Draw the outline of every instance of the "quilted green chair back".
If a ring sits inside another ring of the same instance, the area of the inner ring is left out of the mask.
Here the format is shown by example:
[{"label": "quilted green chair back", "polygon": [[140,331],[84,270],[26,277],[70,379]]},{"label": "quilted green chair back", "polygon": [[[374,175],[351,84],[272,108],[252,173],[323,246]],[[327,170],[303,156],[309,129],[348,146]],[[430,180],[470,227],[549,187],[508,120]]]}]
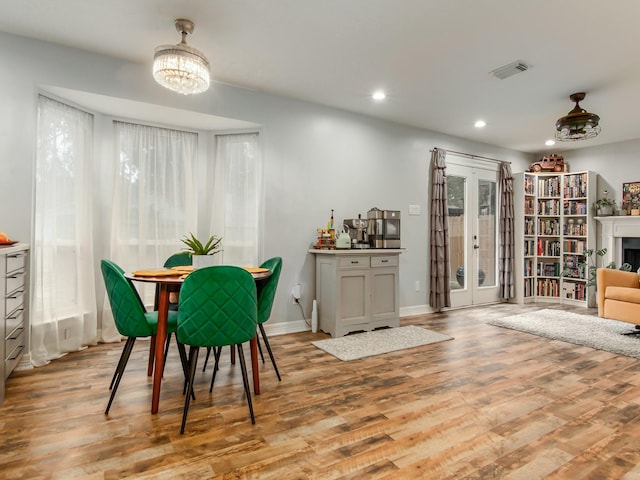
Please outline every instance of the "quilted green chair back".
[{"label": "quilted green chair back", "polygon": [[282,266],[282,257],[273,257],[263,262],[259,267],[267,268],[271,271],[271,275],[266,280],[262,288],[258,301],[258,323],[261,324],[267,321],[270,317],[273,304],[279,279]]},{"label": "quilted green chair back", "polygon": [[257,319],[256,283],[250,273],[240,267],[223,265],[197,269],[186,278],[181,288],[179,301],[177,337],[179,342],[188,345],[202,347],[213,347],[238,344],[248,341],[256,335]]},{"label": "quilted green chair back", "polygon": [[116,264],[111,261],[102,259],[101,264],[101,269],[107,293],[118,332],[122,335],[128,337],[146,337],[154,334],[145,317],[145,311],[140,301],[137,293],[135,289],[124,276],[123,270]]},{"label": "quilted green chair back", "polygon": [[164,266],[165,268],[169,268],[177,266],[188,266],[192,265],[192,259],[191,255],[187,252],[181,252],[172,255],[165,261]]}]

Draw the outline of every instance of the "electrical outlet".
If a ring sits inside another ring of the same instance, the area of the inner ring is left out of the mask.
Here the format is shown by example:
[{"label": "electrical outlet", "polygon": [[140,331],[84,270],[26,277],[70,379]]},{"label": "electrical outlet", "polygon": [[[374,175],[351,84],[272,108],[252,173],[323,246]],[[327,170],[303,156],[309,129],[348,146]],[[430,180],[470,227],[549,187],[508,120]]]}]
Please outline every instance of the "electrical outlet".
[{"label": "electrical outlet", "polygon": [[415,291],[418,292],[420,291],[420,282],[421,281],[417,280],[415,282]]},{"label": "electrical outlet", "polygon": [[299,282],[293,286],[291,293],[293,299],[293,303],[297,303],[295,301],[300,299],[302,294],[302,286]]},{"label": "electrical outlet", "polygon": [[63,332],[64,340],[66,340],[70,338],[71,336],[71,328],[65,328]]}]

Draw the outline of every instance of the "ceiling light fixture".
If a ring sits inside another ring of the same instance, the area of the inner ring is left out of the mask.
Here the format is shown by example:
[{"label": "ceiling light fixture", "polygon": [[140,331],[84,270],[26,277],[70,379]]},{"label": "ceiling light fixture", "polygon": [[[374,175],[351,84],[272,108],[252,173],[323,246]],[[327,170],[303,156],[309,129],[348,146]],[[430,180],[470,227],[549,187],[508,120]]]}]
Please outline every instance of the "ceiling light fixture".
[{"label": "ceiling light fixture", "polygon": [[556,142],[554,140],[550,139],[548,139],[547,141],[546,139],[545,145],[547,146],[551,146],[555,145]]},{"label": "ceiling light fixture", "polygon": [[380,101],[385,99],[386,97],[386,95],[384,91],[377,91],[373,93],[372,98],[375,100]]},{"label": "ceiling light fixture", "polygon": [[580,107],[579,102],[585,98],[585,92],[575,93],[570,96],[570,100],[576,103],[575,107],[566,115],[557,120],[555,139],[561,141],[574,141],[583,140],[595,137],[600,133],[601,129],[599,125],[600,118],[597,114],[590,113]]},{"label": "ceiling light fixture", "polygon": [[474,126],[477,128],[482,128],[486,126],[486,122],[483,120],[479,120],[475,122]]},{"label": "ceiling light fixture", "polygon": [[210,82],[209,63],[205,55],[198,50],[187,45],[186,40],[187,35],[192,33],[195,26],[192,21],[185,19],[175,19],[175,28],[182,36],[181,43],[174,45],[160,45],[155,50],[153,69],[153,74],[155,81],[164,87],[181,94],[187,95],[201,93],[207,90]]}]

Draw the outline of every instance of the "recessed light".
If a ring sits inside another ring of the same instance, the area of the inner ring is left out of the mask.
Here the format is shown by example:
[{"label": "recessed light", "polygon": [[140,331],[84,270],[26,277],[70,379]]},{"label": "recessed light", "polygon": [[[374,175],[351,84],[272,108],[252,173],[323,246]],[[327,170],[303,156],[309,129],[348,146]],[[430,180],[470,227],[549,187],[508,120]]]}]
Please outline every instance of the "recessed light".
[{"label": "recessed light", "polygon": [[380,90],[373,93],[372,96],[373,99],[379,101],[384,100],[386,97],[386,95],[384,91],[383,91]]},{"label": "recessed light", "polygon": [[477,128],[482,128],[486,126],[486,122],[483,120],[479,120],[475,122],[474,126]]},{"label": "recessed light", "polygon": [[555,145],[555,141],[551,139],[550,139],[545,142],[546,147],[547,146],[551,146]]}]

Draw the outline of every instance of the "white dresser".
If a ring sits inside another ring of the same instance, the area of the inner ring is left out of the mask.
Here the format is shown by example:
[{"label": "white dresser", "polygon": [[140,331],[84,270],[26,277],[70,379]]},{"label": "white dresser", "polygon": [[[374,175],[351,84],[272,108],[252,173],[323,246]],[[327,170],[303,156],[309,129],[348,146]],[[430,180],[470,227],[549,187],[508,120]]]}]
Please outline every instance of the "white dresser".
[{"label": "white dresser", "polygon": [[404,249],[361,249],[325,250],[311,249],[311,253],[316,255],[316,297],[318,308],[318,319],[319,329],[335,337],[358,331],[369,331],[379,327],[399,327],[399,256]]},{"label": "white dresser", "polygon": [[28,351],[28,317],[29,259],[29,246],[25,244],[16,244],[16,245],[0,248],[0,290],[2,294],[2,300],[0,304],[0,316],[3,320],[2,328],[3,336],[0,349],[3,367],[0,377],[0,405],[4,401],[5,381],[18,364],[24,353]]}]

